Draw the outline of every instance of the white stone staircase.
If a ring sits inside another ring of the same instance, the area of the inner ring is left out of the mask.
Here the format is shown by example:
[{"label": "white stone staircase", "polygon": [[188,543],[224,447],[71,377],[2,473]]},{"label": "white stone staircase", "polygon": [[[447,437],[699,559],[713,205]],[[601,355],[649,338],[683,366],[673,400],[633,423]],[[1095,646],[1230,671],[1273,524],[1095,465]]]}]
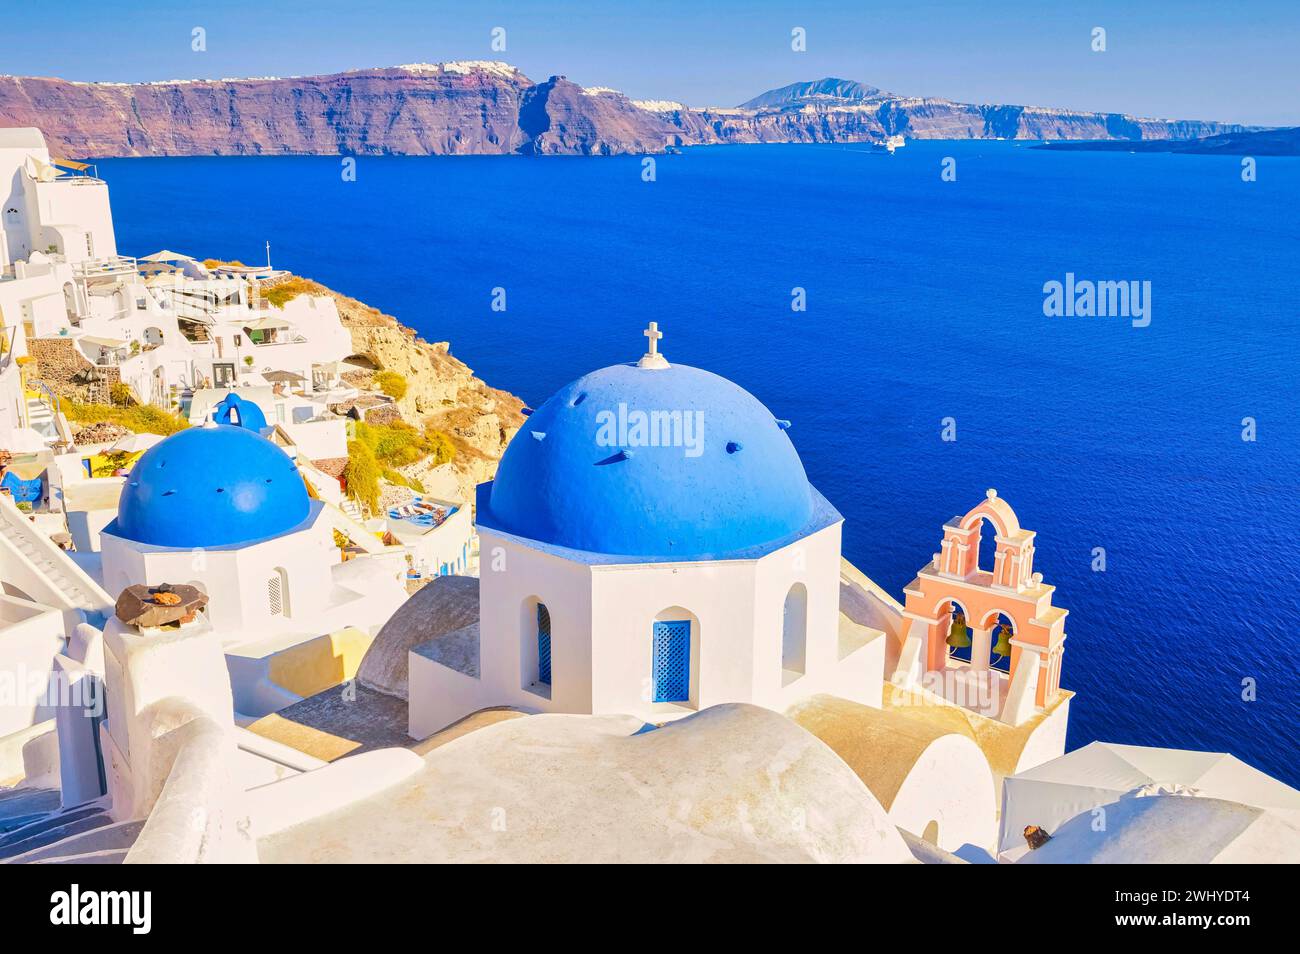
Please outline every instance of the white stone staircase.
[{"label": "white stone staircase", "polygon": [[114,823],[102,800],[67,809],[61,807],[58,789],[19,788],[0,791],[0,863],[120,863],[135,840],[144,822]]},{"label": "white stone staircase", "polygon": [[60,809],[61,797],[58,789],[31,787],[0,790],[0,837],[15,829],[44,818]]},{"label": "white stone staircase", "polygon": [[10,498],[0,495],[0,544],[10,556],[26,567],[28,574],[43,584],[44,593],[32,592],[26,587],[34,599],[62,609],[80,611],[91,618],[109,614],[114,602],[98,583],[87,574],[21,512]]},{"label": "white stone staircase", "polygon": [[43,399],[34,397],[26,398],[28,426],[47,440],[53,440],[59,436],[53,410]]},{"label": "white stone staircase", "polygon": [[325,516],[332,527],[338,530],[366,553],[383,553],[389,549],[383,542],[365,527],[365,519],[357,505],[352,500],[347,500],[339,507],[326,503]]}]

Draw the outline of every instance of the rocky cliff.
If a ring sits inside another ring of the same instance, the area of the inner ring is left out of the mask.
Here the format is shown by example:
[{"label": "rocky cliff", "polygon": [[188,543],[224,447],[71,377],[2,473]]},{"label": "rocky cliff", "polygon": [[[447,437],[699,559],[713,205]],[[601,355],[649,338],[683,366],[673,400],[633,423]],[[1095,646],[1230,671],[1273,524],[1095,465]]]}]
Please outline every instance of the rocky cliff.
[{"label": "rocky cliff", "polygon": [[1288,127],[1254,132],[1232,133],[1185,140],[1167,140],[1136,143],[1115,141],[1097,142],[1058,142],[1042,144],[1034,148],[1088,151],[1164,152],[1187,154],[1258,156],[1300,156],[1300,127]]},{"label": "rocky cliff", "polygon": [[41,127],[53,151],[67,157],[200,155],[345,154],[445,155],[457,154],[599,155],[656,152],[678,145],[774,142],[861,142],[899,133],[915,138],[1120,139],[1183,139],[1242,131],[1243,127],[1217,122],[1145,119],[1122,115],[1008,105],[979,105],[899,96],[853,81],[829,78],[771,90],[736,108],[693,108],[673,102],[631,100],[615,90],[582,87],[559,75],[537,83],[504,62],[465,62],[380,68],[309,77],[177,81],[145,84],[83,83],[47,78],[0,76],[0,125]]},{"label": "rocky cliff", "polygon": [[[431,494],[454,494],[472,503],[475,485],[492,478],[506,445],[523,421],[521,399],[489,386],[450,353],[448,342],[424,342],[414,330],[401,324],[396,318],[312,281],[300,285],[306,293],[328,295],[335,300],[343,324],[350,332],[355,357],[381,370],[396,371],[407,380],[407,392],[398,402],[404,421],[444,432],[451,438],[457,452],[451,463],[435,467],[426,461],[400,468],[406,476],[416,478]],[[356,371],[344,376],[355,386],[370,387],[373,371]],[[290,275],[271,284],[295,279]]]}]

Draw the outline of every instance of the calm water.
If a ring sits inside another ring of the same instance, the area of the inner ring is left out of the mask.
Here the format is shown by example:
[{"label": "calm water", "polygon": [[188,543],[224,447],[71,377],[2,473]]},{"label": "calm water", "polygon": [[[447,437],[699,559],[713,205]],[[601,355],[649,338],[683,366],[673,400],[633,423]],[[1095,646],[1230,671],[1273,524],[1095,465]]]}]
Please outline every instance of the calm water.
[{"label": "calm water", "polygon": [[[1230,751],[1295,784],[1299,675],[1290,641],[1300,627],[1300,407],[1295,368],[1300,326],[1300,159],[1262,159],[1257,183],[1242,183],[1236,158],[1046,152],[1010,143],[911,143],[891,159],[843,147],[779,146],[704,148],[658,159],[657,182],[642,182],[640,159],[361,158],[356,183],[342,182],[338,158],[114,160],[99,164],[110,183],[122,251],[142,255],[162,247],[257,263],[269,238],[275,262],[395,314],[431,340],[444,340],[485,379],[536,404],[581,372],[640,356],[646,321],[659,320],[668,359],[710,368],[741,383],[785,419],[812,480],[845,514],[845,555],[896,595],[939,545],[942,524],[996,487],[1038,537],[1037,565],[1070,612],[1063,684],[1076,691],[1069,746],[1102,740]],[[1044,318],[1042,284],[1070,272],[1082,278],[1150,280],[1154,320],[1141,330],[1122,318]],[[942,157],[957,158],[957,182],[940,181]],[[806,288],[807,312],[791,312],[791,288]],[[495,286],[508,290],[505,314],[489,309]],[[941,441],[943,418],[957,419],[957,441]],[[1242,441],[1242,418],[1257,420],[1258,440]],[[1257,680],[1257,702],[1242,701],[1242,679]],[[1106,548],[1106,572],[1092,571],[1093,548]]]}]

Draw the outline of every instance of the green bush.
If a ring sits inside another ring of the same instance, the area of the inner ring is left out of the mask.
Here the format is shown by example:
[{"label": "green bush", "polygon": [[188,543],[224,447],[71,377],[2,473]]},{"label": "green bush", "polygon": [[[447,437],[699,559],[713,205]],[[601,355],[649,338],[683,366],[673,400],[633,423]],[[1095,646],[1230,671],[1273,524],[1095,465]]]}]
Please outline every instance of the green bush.
[{"label": "green bush", "polygon": [[451,462],[455,456],[455,447],[449,436],[441,431],[430,429],[426,431],[425,437],[431,448],[430,452],[435,466]]},{"label": "green bush", "polygon": [[377,372],[374,376],[374,384],[381,392],[398,402],[407,394],[408,384],[407,379],[399,373],[386,370]]},{"label": "green bush", "polygon": [[398,467],[414,463],[428,456],[429,448],[422,434],[415,428],[403,422],[395,422],[391,424],[370,424],[360,421],[355,428],[356,439],[368,447],[379,462],[388,467]]},{"label": "green bush", "polygon": [[166,436],[187,428],[188,422],[179,416],[154,405],[138,405],[122,407],[91,403],[83,404],[64,398],[61,402],[61,409],[71,422],[83,425],[105,422],[116,424],[138,433],[150,433]]},{"label": "green bush", "polygon": [[353,440],[347,444],[348,460],[344,473],[348,496],[358,502],[364,510],[370,513],[376,512],[379,506],[381,470],[371,449],[362,440]]},{"label": "green bush", "polygon": [[280,281],[271,287],[261,290],[261,297],[272,305],[282,309],[287,302],[303,294],[317,294],[323,291],[322,286],[313,281],[294,276]]},{"label": "green bush", "polygon": [[386,467],[383,471],[383,478],[393,484],[409,488],[419,494],[425,493],[425,489],[420,481],[414,478],[406,476],[399,471]]},{"label": "green bush", "polygon": [[127,406],[137,404],[135,397],[129,385],[124,382],[119,381],[113,383],[110,387],[110,400],[112,404]]},{"label": "green bush", "polygon": [[394,470],[432,457],[434,466],[454,460],[456,451],[452,440],[443,432],[430,429],[423,432],[409,424],[399,421],[389,424],[373,424],[359,421],[355,426],[355,440],[365,445],[382,468]]}]

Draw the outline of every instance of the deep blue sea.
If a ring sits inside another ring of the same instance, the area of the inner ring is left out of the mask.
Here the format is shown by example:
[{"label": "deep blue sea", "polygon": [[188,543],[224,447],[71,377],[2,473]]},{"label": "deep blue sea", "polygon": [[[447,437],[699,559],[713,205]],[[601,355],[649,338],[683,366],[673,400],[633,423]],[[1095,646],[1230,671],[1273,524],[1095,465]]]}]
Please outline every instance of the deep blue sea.
[{"label": "deep blue sea", "polygon": [[[200,158],[103,161],[123,253],[146,254],[164,246],[197,255],[262,262],[270,239],[274,263],[375,305],[451,348],[486,380],[537,404],[574,376],[642,354],[647,320],[659,321],[668,360],[709,368],[740,383],[795,426],[790,432],[813,482],[843,512],[845,555],[896,596],[938,547],[943,521],[969,510],[994,486],[1038,535],[1036,564],[1070,613],[1062,684],[1074,691],[1069,747],[1103,740],[1228,751],[1294,784],[1299,783],[1300,668],[1290,640],[1300,637],[1300,159],[1262,159],[1248,184],[1238,158],[1047,151],[1014,142],[912,142],[892,158],[842,146],[726,146],[657,158],[656,181],[643,182],[641,158],[359,158],[356,182],[344,182],[339,158]],[[1151,325],[1137,329],[1125,318],[1044,317],[1043,285],[1070,272],[1082,279],[1151,281]],[[957,181],[941,180],[942,158],[956,159]],[[506,288],[506,312],[491,311],[493,288]],[[807,311],[791,311],[793,288],[806,289]],[[956,441],[940,439],[946,417],[956,419]],[[1106,549],[1106,571],[1093,571],[1095,547]],[[1256,420],[1256,440],[1241,439],[1246,417]],[[1254,680],[1256,701],[1242,700],[1245,679]]]}]

